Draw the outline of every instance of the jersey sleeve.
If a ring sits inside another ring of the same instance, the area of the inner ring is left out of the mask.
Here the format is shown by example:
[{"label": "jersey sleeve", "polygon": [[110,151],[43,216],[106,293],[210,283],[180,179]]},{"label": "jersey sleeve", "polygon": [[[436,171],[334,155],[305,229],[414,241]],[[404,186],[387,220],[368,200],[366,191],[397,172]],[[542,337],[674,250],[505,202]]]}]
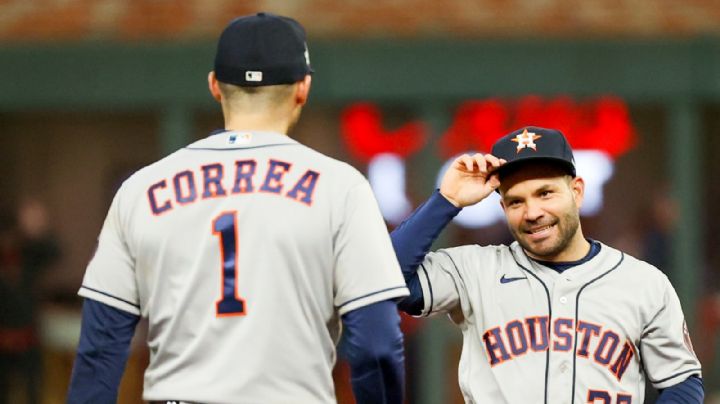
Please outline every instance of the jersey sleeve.
[{"label": "jersey sleeve", "polygon": [[701,366],[693,350],[690,337],[679,300],[675,291],[668,279],[664,277],[664,291],[662,303],[657,313],[650,321],[645,328],[640,346],[641,356],[649,379],[656,389],[663,389],[681,382],[693,374],[701,377]]},{"label": "jersey sleeve", "polygon": [[[470,307],[467,295],[467,289],[461,272],[462,250],[467,247],[456,247],[454,248],[442,249],[428,254],[418,269],[419,276],[424,298],[424,306],[421,316],[427,316],[442,313],[449,313],[459,308],[467,311]],[[472,314],[464,311],[465,315]]]},{"label": "jersey sleeve", "polygon": [[121,203],[123,188],[121,188],[115,196],[108,213],[99,237],[96,251],[87,268],[78,294],[83,297],[101,302],[113,307],[140,316],[140,308],[134,266],[134,259],[124,235],[123,222],[121,216]]},{"label": "jersey sleeve", "polygon": [[366,180],[362,180],[348,191],[339,225],[334,238],[335,270],[334,284],[335,292],[335,304],[341,315],[350,311],[379,301],[403,297],[409,294],[392,247],[388,231],[370,187]]}]

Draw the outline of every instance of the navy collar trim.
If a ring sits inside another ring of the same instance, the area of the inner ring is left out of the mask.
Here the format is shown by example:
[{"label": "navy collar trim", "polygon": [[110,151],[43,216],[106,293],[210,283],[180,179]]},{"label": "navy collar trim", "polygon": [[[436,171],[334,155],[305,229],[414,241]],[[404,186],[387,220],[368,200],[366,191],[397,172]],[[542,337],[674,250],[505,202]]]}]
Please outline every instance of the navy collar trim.
[{"label": "navy collar trim", "polygon": [[591,243],[591,247],[588,253],[582,258],[580,260],[567,262],[552,262],[537,260],[533,260],[542,265],[561,273],[566,270],[585,263],[597,256],[601,249],[601,244],[597,241],[590,239],[586,239]]}]

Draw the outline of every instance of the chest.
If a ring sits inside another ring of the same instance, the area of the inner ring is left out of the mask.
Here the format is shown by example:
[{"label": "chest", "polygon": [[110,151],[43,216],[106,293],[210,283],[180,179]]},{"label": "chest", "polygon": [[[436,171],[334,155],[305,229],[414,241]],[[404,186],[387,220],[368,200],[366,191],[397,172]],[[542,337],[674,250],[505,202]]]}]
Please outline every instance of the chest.
[{"label": "chest", "polygon": [[547,269],[540,269],[504,266],[505,268],[468,283],[468,298],[477,324],[486,327],[539,316],[547,318],[551,329],[556,324],[572,323],[573,328],[583,321],[601,325],[603,329],[613,329],[630,337],[639,336],[646,318],[647,306],[652,305],[653,291],[645,288],[632,279],[622,274],[626,271],[608,269],[572,271],[557,273]]},{"label": "chest", "polygon": [[643,297],[641,293],[637,293],[637,285],[630,285],[620,277],[606,276],[590,277],[556,274],[551,276],[524,271],[497,275],[495,282],[487,282],[468,297],[474,310],[472,321],[474,330],[478,335],[490,365],[494,366],[522,357],[528,353],[550,352],[552,356],[567,355],[588,359],[607,368],[608,372],[621,375],[637,348],[645,323],[641,309]]}]

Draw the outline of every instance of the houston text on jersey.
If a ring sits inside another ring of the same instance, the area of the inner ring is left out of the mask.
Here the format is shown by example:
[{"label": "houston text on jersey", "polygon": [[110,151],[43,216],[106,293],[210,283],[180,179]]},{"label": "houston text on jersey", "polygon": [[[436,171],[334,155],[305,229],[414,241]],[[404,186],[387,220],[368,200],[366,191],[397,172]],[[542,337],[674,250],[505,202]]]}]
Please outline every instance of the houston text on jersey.
[{"label": "houston text on jersey", "polygon": [[152,184],[147,191],[147,195],[150,209],[155,216],[161,215],[171,210],[176,206],[189,204],[201,199],[207,199],[260,192],[281,195],[310,206],[319,176],[318,172],[308,169],[293,185],[289,191],[285,192],[284,176],[293,168],[291,163],[273,159],[268,160],[263,176],[259,175],[258,161],[252,159],[235,161],[229,169],[234,173],[230,176],[226,176],[227,166],[220,163],[215,163],[203,165],[196,170],[187,169],[179,172],[171,178],[166,178]]},{"label": "houston text on jersey", "polygon": [[600,325],[580,320],[574,330],[574,320],[569,318],[558,318],[553,320],[552,338],[549,338],[550,331],[548,315],[509,321],[504,327],[495,327],[488,330],[482,336],[490,365],[494,366],[519,357],[531,351],[538,352],[543,352],[549,349],[553,351],[563,351],[576,350],[576,356],[592,360],[597,364],[607,368],[620,382],[635,353],[634,346],[630,341],[621,341],[619,334],[609,329],[605,329]]}]

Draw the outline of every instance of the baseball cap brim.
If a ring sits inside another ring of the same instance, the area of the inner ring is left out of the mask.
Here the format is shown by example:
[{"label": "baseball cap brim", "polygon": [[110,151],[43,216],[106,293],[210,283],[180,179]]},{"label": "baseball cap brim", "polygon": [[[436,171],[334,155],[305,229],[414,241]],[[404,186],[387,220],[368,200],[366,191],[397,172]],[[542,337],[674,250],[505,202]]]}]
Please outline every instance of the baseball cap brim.
[{"label": "baseball cap brim", "polygon": [[537,157],[529,157],[519,160],[508,162],[497,168],[491,171],[491,173],[496,173],[503,176],[521,166],[536,163],[540,163],[547,162],[556,165],[573,177],[576,177],[576,171],[573,164],[563,159],[550,157],[539,156]]}]

